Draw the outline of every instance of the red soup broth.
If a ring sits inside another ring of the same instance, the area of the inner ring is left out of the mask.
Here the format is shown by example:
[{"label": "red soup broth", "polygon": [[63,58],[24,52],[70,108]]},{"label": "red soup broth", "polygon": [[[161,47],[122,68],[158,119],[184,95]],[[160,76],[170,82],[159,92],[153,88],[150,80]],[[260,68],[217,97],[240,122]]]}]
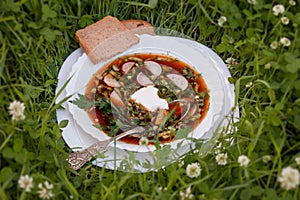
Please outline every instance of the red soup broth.
[{"label": "red soup broth", "polygon": [[[121,70],[123,64],[127,62],[132,62],[131,57],[139,58],[145,61],[154,61],[162,65],[165,65],[172,68],[180,73],[182,73],[185,68],[189,68],[192,71],[196,78],[193,82],[196,80],[199,86],[195,92],[203,92],[206,94],[204,98],[204,104],[199,111],[201,115],[196,123],[191,126],[191,130],[197,127],[205,117],[207,113],[209,106],[209,100],[208,89],[206,84],[203,78],[195,69],[184,62],[170,56],[166,55],[157,54],[149,53],[139,53],[125,56],[116,59],[98,70],[93,76],[90,80],[86,88],[86,95],[90,100],[93,98],[94,94],[91,92],[93,88],[97,87],[97,77],[113,66],[117,67]],[[88,114],[93,123],[103,125],[105,126],[105,122],[104,117],[99,109],[95,109],[95,112],[88,112]],[[135,144],[139,144],[140,138],[129,136],[127,136],[119,140],[126,143]],[[174,138],[175,137],[166,139],[159,138],[160,142],[164,143],[171,142]],[[190,84],[192,79],[185,77]],[[153,144],[153,142],[149,142],[149,146]],[[105,131],[102,131],[106,134],[109,134]],[[154,139],[153,138],[147,138],[150,140]]]}]

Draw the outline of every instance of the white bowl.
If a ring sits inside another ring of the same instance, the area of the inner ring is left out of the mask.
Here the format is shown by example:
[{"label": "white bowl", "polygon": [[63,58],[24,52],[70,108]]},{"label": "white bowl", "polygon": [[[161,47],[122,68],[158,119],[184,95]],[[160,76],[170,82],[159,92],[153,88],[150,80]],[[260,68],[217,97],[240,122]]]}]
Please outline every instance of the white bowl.
[{"label": "white bowl", "polygon": [[[215,64],[207,54],[207,51],[189,46],[170,37],[160,36],[141,35],[139,44],[133,46],[126,51],[108,60],[101,62],[96,65],[93,64],[85,53],[80,57],[73,67],[73,69],[79,69],[71,71],[72,76],[73,76],[66,88],[67,95],[73,95],[69,100],[73,100],[78,97],[78,94],[85,94],[86,87],[94,73],[116,58],[122,56],[137,53],[150,53],[168,55],[176,58],[194,67],[202,76],[208,88],[210,97],[210,103],[209,110],[202,121],[193,131],[188,134],[188,137],[198,139],[208,132],[213,131],[212,127],[216,127],[220,124],[220,119],[224,117],[224,93],[225,95],[224,82],[222,79],[222,75],[216,68]],[[100,141],[110,139],[105,133],[94,127],[87,113],[72,103],[68,103],[69,109],[77,124],[88,134]],[[135,152],[147,152],[156,150],[155,146],[141,146],[120,141],[116,141],[116,148]],[[176,149],[178,144],[184,145],[189,143],[189,140],[182,139],[170,142],[171,148]]]}]

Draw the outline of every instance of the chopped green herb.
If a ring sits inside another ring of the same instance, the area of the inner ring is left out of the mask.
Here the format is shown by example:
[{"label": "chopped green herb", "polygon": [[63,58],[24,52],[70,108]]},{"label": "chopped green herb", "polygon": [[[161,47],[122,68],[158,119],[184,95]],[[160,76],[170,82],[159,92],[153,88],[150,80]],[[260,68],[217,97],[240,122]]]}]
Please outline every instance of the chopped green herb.
[{"label": "chopped green herb", "polygon": [[175,136],[176,139],[182,139],[187,138],[188,133],[189,133],[191,128],[189,127],[185,127],[185,128],[177,130]]},{"label": "chopped green herb", "polygon": [[103,115],[110,115],[111,113],[111,103],[110,99],[106,98],[107,99],[99,99],[99,100],[95,102],[95,104],[101,111]]},{"label": "chopped green herb", "polygon": [[105,125],[97,124],[93,124],[94,127],[99,129],[103,131],[107,129]]},{"label": "chopped green herb", "polygon": [[80,108],[85,110],[94,106],[94,103],[90,100],[84,95],[80,94],[78,94],[78,98],[77,98],[74,100],[70,102],[76,105]]}]

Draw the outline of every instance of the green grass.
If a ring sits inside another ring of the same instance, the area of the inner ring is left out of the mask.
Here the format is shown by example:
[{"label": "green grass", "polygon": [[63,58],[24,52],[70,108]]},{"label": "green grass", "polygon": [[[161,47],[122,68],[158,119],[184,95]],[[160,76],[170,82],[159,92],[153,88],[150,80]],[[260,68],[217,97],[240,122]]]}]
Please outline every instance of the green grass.
[{"label": "green grass", "polygon": [[[300,156],[300,83],[299,77],[300,59],[300,12],[300,2],[291,7],[288,0],[278,1],[257,0],[257,5],[252,5],[245,1],[199,1],[195,0],[129,1],[89,1],[71,0],[67,1],[53,0],[24,0],[20,1],[4,0],[0,2],[0,124],[0,199],[38,199],[38,183],[47,181],[53,184],[53,199],[134,199],[180,199],[180,191],[184,191],[190,186],[195,199],[300,199],[299,187],[288,191],[280,187],[278,177],[284,167],[290,166],[299,169],[294,159]],[[140,174],[135,174],[109,170],[88,164],[78,171],[69,170],[65,159],[71,151],[67,146],[61,136],[60,126],[56,122],[55,110],[58,106],[54,104],[58,72],[65,58],[79,47],[74,37],[75,31],[102,18],[108,14],[121,19],[145,19],[156,27],[172,29],[184,34],[211,48],[225,60],[230,57],[236,58],[237,63],[231,66],[232,81],[236,89],[236,101],[240,111],[240,121],[233,124],[237,129],[230,135],[223,134],[219,139],[222,147],[220,151],[228,153],[228,164],[224,166],[217,165],[213,150],[203,157],[196,153],[189,153],[184,159],[184,164],[175,163],[159,171]],[[14,99],[24,102],[26,119],[18,122],[12,121],[7,108]],[[34,178],[34,187],[30,193],[26,193],[18,185],[19,176],[27,174]],[[285,14],[290,20],[290,24],[284,25],[279,21],[282,15],[274,16],[271,8],[279,2],[285,6]],[[187,164],[199,162],[202,170],[198,178],[189,178],[185,171]],[[283,36],[291,39],[291,45],[287,47],[280,45],[274,50],[269,47],[272,41],[279,41]],[[241,154],[247,155],[251,161],[246,168],[240,167],[237,161]],[[216,22],[220,16],[226,16],[227,20],[221,28]],[[270,155],[271,159],[266,165],[262,160],[263,155]],[[234,138],[232,145],[226,138]]]}]

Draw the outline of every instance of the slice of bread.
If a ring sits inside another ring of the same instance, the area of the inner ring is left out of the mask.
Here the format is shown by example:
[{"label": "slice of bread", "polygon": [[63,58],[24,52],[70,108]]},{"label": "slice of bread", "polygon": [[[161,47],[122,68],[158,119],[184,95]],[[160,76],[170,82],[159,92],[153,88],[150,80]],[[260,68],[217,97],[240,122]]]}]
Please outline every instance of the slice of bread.
[{"label": "slice of bread", "polygon": [[155,35],[154,28],[151,24],[146,21],[142,20],[131,19],[129,20],[123,20],[120,22],[134,33],[140,35],[143,34]]},{"label": "slice of bread", "polygon": [[76,39],[92,61],[95,64],[103,60],[113,57],[113,56],[123,52],[130,47],[135,44],[139,43],[139,38],[116,18],[111,16],[107,16],[97,22],[77,31],[76,32]]}]

